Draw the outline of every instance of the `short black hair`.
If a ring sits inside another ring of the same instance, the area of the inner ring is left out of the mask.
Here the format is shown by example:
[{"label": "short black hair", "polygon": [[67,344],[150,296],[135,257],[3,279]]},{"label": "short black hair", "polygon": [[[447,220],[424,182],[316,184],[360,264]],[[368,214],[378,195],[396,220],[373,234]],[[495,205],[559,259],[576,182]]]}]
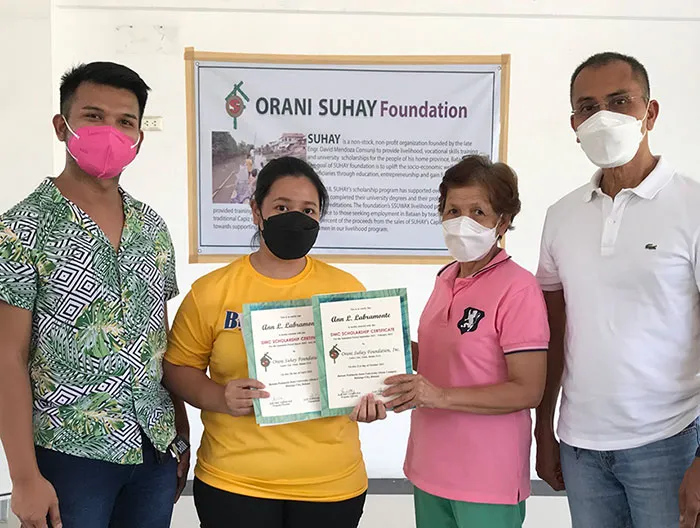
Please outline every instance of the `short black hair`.
[{"label": "short black hair", "polygon": [[84,83],[91,83],[129,90],[136,96],[139,106],[139,120],[143,117],[150,88],[136,72],[123,65],[110,62],[94,62],[87,64],[81,64],[67,71],[61,78],[60,93],[60,111],[67,118],[73,97],[79,86]]},{"label": "short black hair", "polygon": [[573,89],[575,80],[584,69],[589,67],[594,68],[605,66],[613,62],[619,61],[627,64],[631,67],[633,74],[637,79],[642,88],[643,96],[647,102],[651,97],[649,77],[646,69],[636,58],[616,52],[603,52],[591,56],[578,66],[571,77],[570,86],[570,99],[573,99]]},{"label": "short black hair", "polygon": [[[305,177],[314,185],[318,192],[320,212],[320,217],[323,218],[327,212],[329,199],[328,192],[320,177],[311,165],[302,159],[290,156],[285,156],[269,160],[258,173],[256,187],[252,198],[259,208],[262,209],[262,205],[264,200],[269,194],[271,188],[274,183],[281,178],[288,176]],[[255,246],[258,241],[260,234],[259,229],[253,237],[252,245]]]}]

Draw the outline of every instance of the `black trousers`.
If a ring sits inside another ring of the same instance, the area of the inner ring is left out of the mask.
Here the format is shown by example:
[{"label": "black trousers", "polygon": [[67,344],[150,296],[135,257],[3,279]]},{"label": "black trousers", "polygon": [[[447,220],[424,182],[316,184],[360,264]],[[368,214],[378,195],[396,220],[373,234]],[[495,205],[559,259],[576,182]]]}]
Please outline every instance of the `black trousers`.
[{"label": "black trousers", "polygon": [[202,528],[249,528],[253,526],[257,528],[357,528],[363,512],[366,494],[346,501],[327,503],[260,499],[231,493],[210,486],[195,478],[194,485],[194,500]]}]

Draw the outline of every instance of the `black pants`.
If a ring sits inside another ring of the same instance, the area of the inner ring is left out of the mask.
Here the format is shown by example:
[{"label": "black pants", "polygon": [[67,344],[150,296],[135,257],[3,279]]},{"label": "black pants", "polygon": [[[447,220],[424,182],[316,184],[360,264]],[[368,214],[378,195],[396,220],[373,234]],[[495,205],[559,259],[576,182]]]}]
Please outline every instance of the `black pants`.
[{"label": "black pants", "polygon": [[257,528],[357,528],[362,515],[365,501],[365,494],[350,500],[328,503],[261,499],[236,494],[217,489],[195,478],[194,485],[194,500],[202,528],[249,528],[253,526]]}]

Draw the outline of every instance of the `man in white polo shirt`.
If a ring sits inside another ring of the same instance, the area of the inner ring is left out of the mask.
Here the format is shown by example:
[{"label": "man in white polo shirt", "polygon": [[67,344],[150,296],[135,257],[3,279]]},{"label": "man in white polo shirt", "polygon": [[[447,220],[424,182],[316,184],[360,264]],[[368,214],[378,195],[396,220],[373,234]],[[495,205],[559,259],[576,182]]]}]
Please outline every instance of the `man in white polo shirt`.
[{"label": "man in white polo shirt", "polygon": [[[566,196],[549,209],[544,228],[538,277],[546,297],[551,329],[547,389],[536,416],[537,473],[556,490],[566,489],[574,528],[679,528],[700,527],[700,460],[695,460],[699,437],[696,422],[700,410],[700,183],[678,173],[666,159],[651,154],[647,137],[660,113],[657,101],[651,99],[647,71],[636,59],[616,53],[602,53],[587,59],[574,73],[571,80],[572,126],[586,156],[600,168],[589,183]],[[553,419],[560,386],[563,390],[558,428],[559,444],[554,434]]]}]

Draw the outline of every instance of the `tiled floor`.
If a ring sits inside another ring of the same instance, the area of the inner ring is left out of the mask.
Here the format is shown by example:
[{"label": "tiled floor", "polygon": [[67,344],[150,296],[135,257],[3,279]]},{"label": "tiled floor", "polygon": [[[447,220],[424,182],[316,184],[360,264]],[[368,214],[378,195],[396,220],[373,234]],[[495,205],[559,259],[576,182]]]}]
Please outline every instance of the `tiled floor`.
[{"label": "tiled floor", "polygon": [[[411,528],[415,527],[412,499],[409,495],[372,495],[368,498],[360,528]],[[525,528],[571,528],[566,499],[558,497],[535,497],[528,500]],[[176,507],[172,528],[198,528],[196,514],[191,497],[184,497]]]},{"label": "tiled floor", "polygon": [[[368,497],[363,519],[359,528],[411,528],[415,527],[411,495],[372,495]],[[527,505],[527,517],[524,528],[570,528],[571,526],[565,497],[535,497],[528,500]],[[198,528],[198,523],[192,497],[183,497],[176,506],[173,518],[172,528]],[[11,522],[7,524],[0,523],[0,528],[19,528],[19,524]]]}]

